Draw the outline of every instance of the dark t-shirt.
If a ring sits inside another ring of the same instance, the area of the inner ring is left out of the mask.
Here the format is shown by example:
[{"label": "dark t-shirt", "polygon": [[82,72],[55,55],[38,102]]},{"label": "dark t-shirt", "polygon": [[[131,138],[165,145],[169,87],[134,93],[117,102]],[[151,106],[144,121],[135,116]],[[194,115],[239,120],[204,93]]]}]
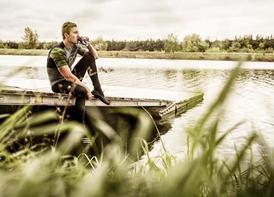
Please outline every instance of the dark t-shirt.
[{"label": "dark t-shirt", "polygon": [[49,52],[47,70],[51,85],[53,85],[58,82],[64,80],[64,77],[60,74],[59,69],[63,66],[68,65],[71,71],[72,67],[72,66],[77,56],[77,54],[79,54],[83,56],[86,50],[80,45],[79,44],[75,44],[72,48],[69,49],[65,48],[63,44],[62,43],[55,47]]}]

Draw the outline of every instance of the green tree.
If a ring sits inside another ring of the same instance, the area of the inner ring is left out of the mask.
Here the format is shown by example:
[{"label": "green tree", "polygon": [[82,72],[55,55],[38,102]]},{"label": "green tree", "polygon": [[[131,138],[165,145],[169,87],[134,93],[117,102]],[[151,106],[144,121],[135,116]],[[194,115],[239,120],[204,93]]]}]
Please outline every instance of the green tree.
[{"label": "green tree", "polygon": [[153,49],[157,51],[163,51],[164,49],[164,41],[160,39],[157,39],[154,44]]},{"label": "green tree", "polygon": [[0,41],[0,48],[5,48],[4,42],[1,40]]},{"label": "green tree", "polygon": [[182,44],[183,51],[192,52],[203,52],[209,48],[209,44],[202,40],[200,36],[201,35],[196,34],[186,35],[185,37]]},{"label": "green tree", "polygon": [[108,47],[108,43],[105,41],[104,40],[102,37],[97,37],[96,39],[92,41],[93,46],[94,45],[96,49],[102,51],[106,51]]},{"label": "green tree", "polygon": [[13,41],[8,41],[6,44],[7,48],[12,49],[18,49],[19,45],[17,42]]},{"label": "green tree", "polygon": [[233,40],[227,39],[226,39],[222,41],[222,48],[220,48],[224,51],[228,51],[232,44]]},{"label": "green tree", "polygon": [[24,37],[23,35],[24,47],[27,49],[34,49],[36,48],[38,44],[38,39],[39,37],[36,31],[35,33],[30,27],[26,27],[24,30]]},{"label": "green tree", "polygon": [[179,50],[180,48],[179,43],[177,37],[177,36],[172,33],[168,35],[164,42],[164,48],[165,52],[174,52]]},{"label": "green tree", "polygon": [[219,51],[223,50],[224,46],[223,48],[223,45],[222,41],[216,40],[212,42],[209,49],[207,51],[215,52],[219,52]]},{"label": "green tree", "polygon": [[127,41],[126,43],[125,50],[130,51],[137,51],[138,49],[138,42],[136,41]]},{"label": "green tree", "polygon": [[113,40],[109,41],[105,41],[107,42],[107,51],[117,51],[122,50],[124,49],[126,45],[126,41],[118,41]]},{"label": "green tree", "polygon": [[231,46],[228,51],[231,52],[239,52],[240,48],[241,48],[241,44],[237,41],[233,41],[233,42]]},{"label": "green tree", "polygon": [[252,45],[253,43],[253,39],[252,35],[246,35],[242,37],[241,37],[237,40],[235,41],[238,41],[240,43],[241,51],[244,52],[251,52],[253,49]]}]

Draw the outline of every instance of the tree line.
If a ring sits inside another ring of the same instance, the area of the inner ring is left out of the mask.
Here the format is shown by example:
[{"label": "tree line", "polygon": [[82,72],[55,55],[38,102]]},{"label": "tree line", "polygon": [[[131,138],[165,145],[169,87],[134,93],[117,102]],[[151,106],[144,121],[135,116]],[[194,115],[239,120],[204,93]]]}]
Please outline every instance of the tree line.
[{"label": "tree line", "polygon": [[[98,50],[107,51],[152,51],[175,52],[243,52],[266,52],[270,53],[274,52],[274,39],[272,35],[266,37],[247,35],[236,37],[233,39],[213,40],[205,39],[203,40],[200,35],[196,34],[187,35],[180,41],[175,34],[171,33],[166,38],[153,40],[154,39],[138,40],[126,40],[122,41],[112,40],[105,40],[100,37],[90,41]],[[50,49],[58,43],[56,41],[46,42],[39,42],[39,35],[29,27],[24,28],[24,35],[21,42],[9,41],[0,41],[0,48],[15,49]]]}]

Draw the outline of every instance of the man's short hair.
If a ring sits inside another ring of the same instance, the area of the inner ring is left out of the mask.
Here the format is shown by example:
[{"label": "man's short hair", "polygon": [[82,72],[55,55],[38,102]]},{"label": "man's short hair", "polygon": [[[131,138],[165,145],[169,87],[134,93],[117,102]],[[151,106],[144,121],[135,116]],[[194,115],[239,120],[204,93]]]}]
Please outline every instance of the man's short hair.
[{"label": "man's short hair", "polygon": [[62,27],[62,34],[63,40],[65,38],[64,34],[66,33],[69,34],[71,29],[74,27],[77,27],[76,23],[75,23],[68,21],[64,23]]}]

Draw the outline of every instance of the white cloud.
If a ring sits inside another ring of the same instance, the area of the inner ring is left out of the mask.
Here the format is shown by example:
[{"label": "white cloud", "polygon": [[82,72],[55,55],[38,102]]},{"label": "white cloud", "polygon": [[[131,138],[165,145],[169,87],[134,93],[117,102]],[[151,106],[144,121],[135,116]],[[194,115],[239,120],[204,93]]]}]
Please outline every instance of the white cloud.
[{"label": "white cloud", "polygon": [[197,33],[204,37],[217,38],[232,37],[244,34],[251,34],[268,35],[273,34],[274,30],[274,11],[273,13],[274,2],[270,0],[232,0],[228,1],[222,0],[149,0],[85,0],[78,1],[64,0],[57,1],[53,0],[15,0],[0,2],[1,11],[0,14],[0,39],[5,40],[21,40],[24,28],[28,26],[37,31],[40,36],[40,40],[50,40],[61,39],[60,30],[62,23],[68,20],[75,21],[78,25],[81,33],[89,36],[92,38],[99,36],[109,39],[132,39],[163,38],[170,33],[178,34],[179,39],[190,33]]}]

